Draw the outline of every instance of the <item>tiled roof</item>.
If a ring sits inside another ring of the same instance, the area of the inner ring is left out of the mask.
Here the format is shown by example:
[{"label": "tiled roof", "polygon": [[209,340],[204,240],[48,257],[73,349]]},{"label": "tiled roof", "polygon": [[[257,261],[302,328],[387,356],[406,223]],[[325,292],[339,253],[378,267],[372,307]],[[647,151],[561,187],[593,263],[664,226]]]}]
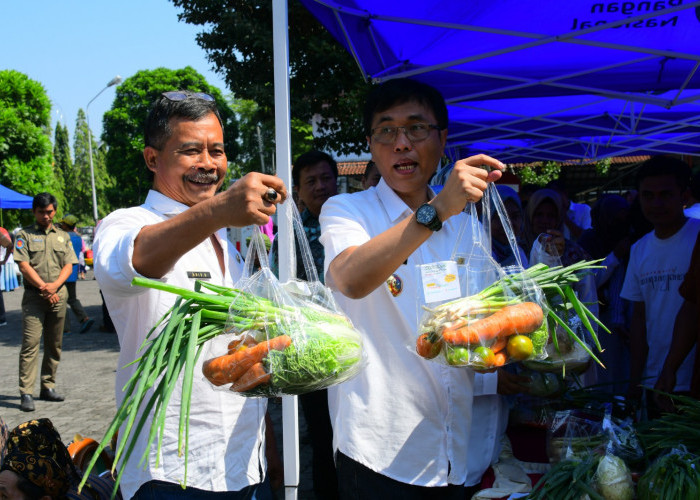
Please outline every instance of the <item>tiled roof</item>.
[{"label": "tiled roof", "polygon": [[[360,175],[364,173],[368,160],[363,160],[361,161],[354,161],[338,162],[338,167],[339,175],[343,176]],[[636,163],[648,160],[651,156],[643,155],[636,156],[631,156],[611,157],[611,164],[625,164]],[[564,162],[564,165],[583,165],[596,163],[598,160],[581,160],[583,161],[571,162]],[[512,167],[522,167],[529,164],[519,163],[509,165]]]},{"label": "tiled roof", "polygon": [[367,163],[370,160],[365,160],[359,161],[338,162],[338,174],[341,176],[356,175],[360,175],[364,174]]}]

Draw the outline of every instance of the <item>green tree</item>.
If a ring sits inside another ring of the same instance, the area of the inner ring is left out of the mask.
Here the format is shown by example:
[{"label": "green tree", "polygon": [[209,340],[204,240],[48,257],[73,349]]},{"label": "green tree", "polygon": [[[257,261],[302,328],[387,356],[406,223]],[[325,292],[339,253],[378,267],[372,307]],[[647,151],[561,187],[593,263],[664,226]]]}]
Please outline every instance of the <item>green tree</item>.
[{"label": "green tree", "polygon": [[[53,171],[50,118],[51,104],[43,86],[22,73],[12,70],[1,70],[0,75],[0,183],[16,191],[31,196],[43,191],[48,191],[56,196],[60,207],[63,197],[59,177]],[[3,211],[3,223],[9,227],[29,223],[33,219],[29,211]]]},{"label": "green tree", "polygon": [[226,153],[230,159],[236,158],[239,148],[238,139],[238,126],[234,112],[230,108],[218,89],[208,84],[204,77],[189,66],[178,70],[162,68],[140,71],[117,87],[115,99],[111,109],[105,113],[103,120],[103,141],[108,147],[106,154],[106,167],[114,181],[113,187],[107,188],[108,198],[114,208],[129,206],[142,203],[151,185],[151,176],[144,163],[142,152],[144,147],[143,128],[151,103],[165,91],[187,89],[191,91],[208,93],[216,100],[224,125]]},{"label": "green tree", "polygon": [[92,143],[93,163],[93,168],[95,180],[95,190],[97,201],[98,219],[110,213],[112,207],[108,198],[108,191],[114,184],[113,180],[107,170],[105,163],[104,153],[97,143],[91,129],[89,134],[86,114],[83,109],[79,109],[76,121],[74,137],[74,162],[72,168],[67,172],[65,185],[68,208],[72,214],[77,216],[82,224],[94,225],[94,215],[92,193],[92,184],[90,166],[90,145],[88,141],[88,134]]},{"label": "green tree", "polygon": [[550,181],[558,179],[561,171],[561,164],[551,161],[545,162],[538,162],[526,165],[515,172],[523,184],[532,184],[540,186],[544,186]]},{"label": "green tree", "polygon": [[71,156],[69,133],[67,127],[59,122],[56,126],[54,137],[53,155],[54,161],[54,169],[59,177],[58,181],[62,186],[66,204],[60,207],[63,214],[71,210],[69,189],[71,186],[69,175],[73,169],[73,164]]},{"label": "green tree", "polygon": [[[243,99],[231,99],[231,106],[238,118],[240,130],[239,142],[240,146],[240,152],[234,159],[229,155],[229,160],[235,166],[233,170],[237,176],[253,171],[271,173],[275,171],[273,167],[273,160],[275,156],[274,128],[259,122],[259,106],[254,101]],[[292,149],[292,159],[313,148],[314,144],[311,125],[293,117],[291,125]]]},{"label": "green tree", "polygon": [[[289,2],[290,78],[291,118],[307,125],[314,124],[316,135],[313,139],[313,148],[344,154],[366,152],[360,111],[370,84],[365,82],[353,58],[299,2]],[[257,109],[250,121],[266,131],[274,131],[274,113],[272,3],[268,0],[172,0],[175,5],[183,9],[179,19],[204,28],[197,36],[197,42],[207,53],[210,61],[223,76],[236,97],[257,103]],[[273,135],[265,143],[273,145]]]}]

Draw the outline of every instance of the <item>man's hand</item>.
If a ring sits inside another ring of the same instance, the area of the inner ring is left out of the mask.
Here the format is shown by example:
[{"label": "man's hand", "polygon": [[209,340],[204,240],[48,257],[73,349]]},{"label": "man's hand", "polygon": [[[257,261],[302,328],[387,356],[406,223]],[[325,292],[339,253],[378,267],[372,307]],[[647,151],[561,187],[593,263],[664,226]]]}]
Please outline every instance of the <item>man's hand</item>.
[{"label": "man's hand", "polygon": [[46,283],[39,288],[40,291],[43,297],[48,297],[57,293],[59,286],[54,282],[49,282],[51,283]]},{"label": "man's hand", "polygon": [[[456,162],[443,188],[431,203],[435,208],[443,221],[463,211],[468,202],[476,202],[480,200],[489,183],[497,180],[502,176],[501,171],[506,167],[501,162],[487,155],[476,155]],[[496,170],[486,170],[483,166],[490,167]]]},{"label": "man's hand", "polygon": [[[654,387],[656,390],[668,393],[672,393],[676,385],[676,373],[675,371],[664,366]],[[672,400],[669,397],[654,391],[653,396],[655,402],[660,409],[667,412],[672,412],[676,410]]]},{"label": "man's hand", "polygon": [[[267,223],[270,216],[274,214],[276,209],[275,205],[284,202],[288,196],[286,187],[279,177],[252,172],[235,182],[229,189],[212,199],[216,206],[217,216],[226,222],[225,226],[243,227],[250,225],[263,225]],[[265,195],[271,187],[277,194],[277,198],[271,202]]]}]

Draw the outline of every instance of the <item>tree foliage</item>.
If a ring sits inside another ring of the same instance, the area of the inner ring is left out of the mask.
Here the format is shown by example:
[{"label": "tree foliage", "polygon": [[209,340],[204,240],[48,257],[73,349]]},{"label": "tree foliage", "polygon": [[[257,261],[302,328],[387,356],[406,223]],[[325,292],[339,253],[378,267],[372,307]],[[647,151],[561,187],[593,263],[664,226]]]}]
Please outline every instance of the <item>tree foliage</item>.
[{"label": "tree foliage", "polygon": [[87,225],[94,225],[94,214],[92,192],[92,180],[90,168],[90,142],[92,147],[95,190],[97,201],[98,219],[108,214],[112,208],[109,198],[109,190],[114,187],[114,180],[107,170],[105,162],[105,152],[103,148],[99,147],[91,130],[88,135],[88,126],[87,117],[83,109],[79,109],[76,121],[74,139],[74,161],[72,167],[66,176],[66,188],[67,207],[70,212],[78,217],[80,222]]},{"label": "tree foliage", "polygon": [[520,168],[515,172],[523,184],[531,184],[539,186],[544,186],[550,181],[558,179],[561,171],[561,164],[551,161],[547,161],[545,162],[538,162],[526,165]]},{"label": "tree foliage", "polygon": [[189,66],[178,70],[162,68],[140,71],[118,86],[112,108],[104,114],[102,139],[108,147],[106,154],[106,170],[114,180],[114,184],[105,190],[113,208],[124,207],[142,203],[151,185],[151,179],[143,159],[142,152],[144,147],[143,128],[151,103],[166,91],[187,89],[191,91],[208,93],[216,100],[224,125],[225,145],[227,156],[234,158],[238,150],[238,126],[235,115],[227,104],[220,91],[207,83],[204,77]]},{"label": "tree foliage", "polygon": [[[59,176],[55,175],[53,170],[50,120],[51,104],[43,86],[22,73],[12,70],[1,70],[0,75],[0,183],[20,193],[33,196],[44,190],[53,193],[61,203],[63,197]],[[30,222],[33,218],[30,212],[10,210],[3,213],[5,226],[21,225]]]},{"label": "tree foliage", "polygon": [[[243,99],[231,99],[231,106],[238,118],[240,129],[240,135],[239,139],[240,147],[239,154],[234,158],[229,155],[228,159],[234,166],[231,170],[235,172],[238,177],[248,172],[254,171],[268,173],[273,173],[277,170],[274,168],[275,154],[274,129],[259,122],[259,106],[254,101]],[[291,124],[292,158],[296,158],[299,155],[314,148],[312,126],[297,118],[293,118]]]},{"label": "tree foliage", "polygon": [[[317,131],[312,142],[314,148],[342,154],[360,153],[366,150],[360,111],[370,84],[365,82],[354,60],[343,48],[297,0],[289,3],[290,98],[292,123],[313,124]],[[270,136],[265,138],[266,144],[273,144],[274,114],[272,3],[268,0],[172,0],[175,5],[183,9],[180,19],[190,24],[201,26],[202,30],[197,36],[197,42],[207,52],[209,60],[223,76],[236,98],[257,102],[257,108],[250,120],[250,124],[258,124]],[[293,155],[302,151],[293,143]]]}]

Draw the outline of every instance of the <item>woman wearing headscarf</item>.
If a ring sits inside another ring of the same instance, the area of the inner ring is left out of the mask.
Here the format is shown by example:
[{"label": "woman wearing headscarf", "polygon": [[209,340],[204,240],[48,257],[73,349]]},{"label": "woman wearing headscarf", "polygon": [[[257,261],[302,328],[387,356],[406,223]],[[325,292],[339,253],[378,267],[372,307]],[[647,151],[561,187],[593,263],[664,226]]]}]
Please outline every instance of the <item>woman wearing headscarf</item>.
[{"label": "woman wearing headscarf", "polygon": [[[504,227],[492,199],[490,216],[491,220],[491,239],[492,253],[495,260],[503,267],[521,264],[524,268],[528,267],[528,259],[524,251],[519,242],[523,227],[523,213],[520,199],[517,192],[508,186],[500,184],[496,188],[504,206],[506,215],[510,224],[515,241],[509,241],[509,236]],[[517,245],[519,257],[515,256],[513,245]]]},{"label": "woman wearing headscarf", "polygon": [[[592,260],[587,252],[575,242],[564,237],[563,227],[566,210],[563,199],[556,191],[545,188],[537,191],[532,195],[526,208],[525,229],[525,243],[530,257],[529,262],[531,266],[535,264],[542,263],[551,267],[561,265],[565,267],[583,260]],[[580,301],[584,303],[592,313],[598,316],[598,301],[594,277],[590,272],[579,272],[579,280],[573,288]],[[595,369],[590,368],[583,377],[585,386],[595,383],[596,378]],[[588,337],[587,333],[581,328],[584,337]]]}]

